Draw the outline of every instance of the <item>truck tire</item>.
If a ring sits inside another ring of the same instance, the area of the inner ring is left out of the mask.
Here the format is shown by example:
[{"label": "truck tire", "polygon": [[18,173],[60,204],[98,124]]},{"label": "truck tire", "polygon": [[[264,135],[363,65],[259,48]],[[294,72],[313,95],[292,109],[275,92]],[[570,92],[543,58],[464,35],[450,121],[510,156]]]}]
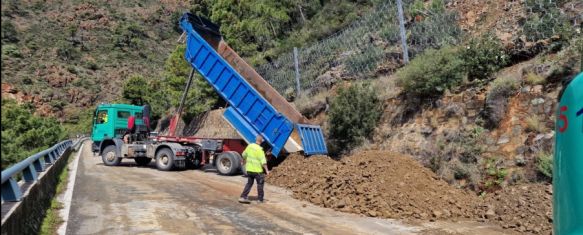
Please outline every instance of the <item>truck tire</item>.
[{"label": "truck tire", "polygon": [[121,158],[116,156],[116,150],[115,145],[110,145],[106,147],[102,153],[102,159],[103,163],[107,166],[116,166],[120,164],[121,160]]},{"label": "truck tire", "polygon": [[156,155],[156,163],[157,169],[163,171],[167,171],[171,170],[174,166],[174,154],[171,149],[167,148],[163,148],[158,151]]},{"label": "truck tire", "polygon": [[217,158],[216,163],[216,167],[218,172],[223,175],[232,175],[236,173],[240,170],[241,164],[241,158],[240,156],[237,152],[229,151],[228,152],[224,152],[220,154]]},{"label": "truck tire", "polygon": [[149,164],[152,160],[151,158],[145,157],[137,157],[133,159],[135,160],[135,161],[138,166],[145,166]]}]

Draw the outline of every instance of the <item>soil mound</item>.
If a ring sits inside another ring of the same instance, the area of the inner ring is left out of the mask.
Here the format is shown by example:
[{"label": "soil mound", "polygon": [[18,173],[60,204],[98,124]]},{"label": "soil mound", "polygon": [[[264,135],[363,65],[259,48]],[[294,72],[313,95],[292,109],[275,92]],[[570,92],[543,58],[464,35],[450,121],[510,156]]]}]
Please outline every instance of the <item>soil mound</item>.
[{"label": "soil mound", "polygon": [[381,151],[366,151],[342,159],[338,161],[324,156],[314,156],[307,158],[297,155],[290,155],[283,163],[278,166],[268,178],[268,182],[280,186],[290,188],[296,198],[307,200],[318,205],[342,211],[363,214],[368,216],[404,219],[408,218],[423,219],[460,217],[471,218],[475,212],[472,204],[478,197],[459,189],[454,188],[438,178],[435,174],[407,156]]},{"label": "soil mound", "polygon": [[482,215],[484,220],[495,222],[499,224],[504,228],[509,228],[523,233],[546,234],[551,234],[552,228],[552,185],[528,184],[517,186],[509,187],[488,195],[487,194],[478,206],[479,210],[478,216]]},{"label": "soil mound", "polygon": [[323,156],[314,156],[307,158],[297,154],[292,154],[276,167],[267,178],[267,182],[281,187],[290,188],[295,198],[308,201],[317,205],[345,212],[355,213],[373,217],[381,217],[415,221],[452,220],[472,220],[499,224],[504,228],[530,234],[550,234],[552,229],[552,190],[550,185],[534,184],[507,187],[493,193],[480,197],[471,192],[453,187],[442,180],[430,170],[408,156],[382,151],[366,151],[336,160]]}]

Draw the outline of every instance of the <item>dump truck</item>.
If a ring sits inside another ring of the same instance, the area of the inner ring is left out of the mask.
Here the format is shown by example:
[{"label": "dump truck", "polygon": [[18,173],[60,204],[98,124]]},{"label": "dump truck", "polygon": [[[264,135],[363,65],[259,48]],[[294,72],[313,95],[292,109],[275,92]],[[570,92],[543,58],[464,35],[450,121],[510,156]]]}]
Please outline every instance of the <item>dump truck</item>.
[{"label": "dump truck", "polygon": [[[242,168],[242,152],[249,143],[253,143],[257,135],[263,135],[265,142],[263,147],[275,158],[293,152],[301,152],[305,155],[328,154],[321,126],[311,124],[261,77],[255,70],[241,59],[223,40],[217,25],[204,18],[186,12],[179,21],[186,44],[185,59],[193,67],[184,90],[180,105],[170,122],[168,134],[160,135],[149,130],[149,107],[123,104],[99,104],[94,113],[92,136],[94,152],[100,155],[105,165],[112,166],[119,165],[122,158],[133,158],[138,165],[147,165],[154,159],[159,170],[183,169],[191,166],[195,167],[210,164],[216,167],[219,173],[229,175],[239,172]],[[212,138],[192,136],[184,136],[176,130],[183,111],[186,97],[196,70],[228,105],[223,114],[224,119],[238,134],[240,138]],[[103,120],[105,114],[107,118]]]}]

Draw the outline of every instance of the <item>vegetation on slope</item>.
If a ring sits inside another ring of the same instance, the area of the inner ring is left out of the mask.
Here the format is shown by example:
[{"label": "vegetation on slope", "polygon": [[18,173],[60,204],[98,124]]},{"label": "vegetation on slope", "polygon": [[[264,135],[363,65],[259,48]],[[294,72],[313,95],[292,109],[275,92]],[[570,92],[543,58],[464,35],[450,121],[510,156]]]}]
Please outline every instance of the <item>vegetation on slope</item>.
[{"label": "vegetation on slope", "polygon": [[33,115],[30,107],[25,107],[17,104],[12,100],[8,100],[2,99],[1,119],[2,123],[1,130],[1,138],[2,146],[1,150],[2,158],[2,170],[17,162],[35,153],[45,149],[57,143],[65,138],[65,131],[54,118],[43,118]]}]

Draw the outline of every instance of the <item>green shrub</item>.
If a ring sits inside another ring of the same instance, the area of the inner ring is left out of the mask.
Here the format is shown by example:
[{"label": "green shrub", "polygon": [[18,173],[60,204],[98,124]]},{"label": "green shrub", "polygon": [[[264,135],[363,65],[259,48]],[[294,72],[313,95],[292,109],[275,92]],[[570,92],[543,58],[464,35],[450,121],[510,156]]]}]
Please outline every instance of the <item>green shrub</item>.
[{"label": "green shrub", "polygon": [[462,32],[457,23],[457,12],[442,11],[440,12],[433,12],[425,17],[422,21],[413,23],[413,25],[409,27],[410,34],[407,38],[408,43],[410,46],[409,50],[413,52],[413,54],[423,51],[428,48],[437,48],[457,42]]},{"label": "green shrub", "polygon": [[368,84],[353,84],[346,89],[341,87],[337,95],[332,101],[330,105],[329,118],[329,133],[332,152],[336,154],[342,153],[348,151],[362,143],[362,141],[370,136],[374,129],[381,115],[382,107],[374,89]]},{"label": "green shrub", "polygon": [[502,45],[496,37],[492,35],[487,35],[477,39],[471,39],[469,43],[465,48],[461,49],[460,57],[464,62],[464,67],[468,73],[468,77],[470,80],[477,79],[486,79],[503,67],[508,63],[508,57]]},{"label": "green shrub", "polygon": [[7,45],[2,45],[2,56],[17,58],[22,58],[22,55],[19,49],[16,45],[12,44],[5,44]]},{"label": "green shrub", "polygon": [[370,71],[376,68],[376,67],[383,56],[383,52],[382,49],[374,46],[368,46],[358,53],[356,53],[348,57],[345,62],[346,68],[349,73],[353,75],[358,74],[364,71]]},{"label": "green shrub", "polygon": [[60,41],[57,45],[57,56],[62,60],[67,62],[79,59],[81,56],[81,54],[78,49],[70,43],[65,41]]},{"label": "green shrub", "polygon": [[404,88],[405,91],[425,97],[437,96],[442,94],[445,90],[460,84],[464,77],[463,61],[458,56],[458,49],[451,47],[445,47],[439,50],[429,49],[422,54],[416,57],[406,66],[398,70],[396,74],[398,78],[398,85]]},{"label": "green shrub", "polygon": [[123,23],[116,27],[113,34],[114,47],[119,48],[140,48],[143,44],[142,39],[147,38],[147,35],[142,27],[136,23]]},{"label": "green shrub", "polygon": [[490,90],[487,95],[487,99],[489,100],[493,100],[497,98],[498,97],[508,97],[512,95],[517,90],[519,86],[519,82],[515,79],[510,77],[500,77],[493,81],[491,84]]},{"label": "green shrub", "polygon": [[526,3],[527,18],[524,24],[523,29],[528,41],[536,41],[549,38],[556,35],[560,36],[563,39],[568,39],[573,33],[573,28],[569,25],[569,21],[561,12],[560,5],[567,1],[532,0],[527,0]]},{"label": "green shrub", "polygon": [[389,23],[388,23],[380,30],[379,35],[381,38],[390,43],[396,43],[400,41],[400,35],[399,26],[395,24]]},{"label": "green shrub", "polygon": [[536,159],[536,163],[537,169],[540,173],[549,179],[552,179],[553,175],[553,155],[550,153],[540,152],[542,153],[539,153]]},{"label": "green shrub", "polygon": [[17,162],[35,153],[51,146],[64,139],[65,132],[58,122],[52,118],[43,118],[33,115],[31,111],[16,103],[15,101],[7,99],[2,99],[1,119],[2,123],[1,128],[2,149],[1,147],[2,163],[2,170]]},{"label": "green shrub", "polygon": [[2,19],[1,30],[1,41],[4,43],[15,43],[19,41],[18,37],[18,33],[15,27],[12,22],[13,21]]},{"label": "green shrub", "polygon": [[507,169],[501,166],[502,161],[498,160],[502,158],[491,158],[486,161],[485,170],[486,175],[484,185],[484,190],[488,191],[491,190],[496,187],[501,187],[505,180],[508,173]]}]

